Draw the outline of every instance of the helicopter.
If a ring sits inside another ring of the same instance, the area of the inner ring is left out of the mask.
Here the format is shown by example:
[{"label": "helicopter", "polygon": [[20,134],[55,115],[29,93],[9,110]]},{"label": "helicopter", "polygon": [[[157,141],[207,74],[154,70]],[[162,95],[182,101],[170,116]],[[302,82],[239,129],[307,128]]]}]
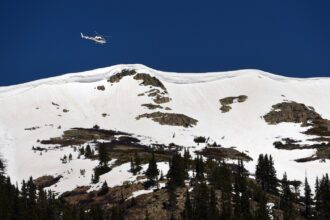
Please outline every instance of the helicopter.
[{"label": "helicopter", "polygon": [[99,44],[103,44],[107,43],[106,38],[105,40],[106,36],[103,36],[99,35],[96,31],[96,36],[92,37],[93,36],[86,36],[82,34],[84,33],[81,33],[81,38],[84,39],[90,40],[94,41],[94,42]]}]

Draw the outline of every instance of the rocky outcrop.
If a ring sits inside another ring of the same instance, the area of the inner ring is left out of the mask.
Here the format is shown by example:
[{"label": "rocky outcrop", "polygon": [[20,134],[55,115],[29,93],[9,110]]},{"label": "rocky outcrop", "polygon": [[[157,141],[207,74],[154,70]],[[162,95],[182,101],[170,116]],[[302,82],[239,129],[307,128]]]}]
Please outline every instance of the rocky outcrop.
[{"label": "rocky outcrop", "polygon": [[159,95],[158,95],[152,100],[156,103],[159,104],[163,104],[169,102],[171,99],[168,97],[163,96]]},{"label": "rocky outcrop", "polygon": [[147,104],[142,104],[141,106],[145,107],[151,110],[158,109],[156,108],[163,109],[163,107],[162,106],[149,103]]},{"label": "rocky outcrop", "polygon": [[105,90],[105,86],[104,85],[100,85],[96,87],[97,90],[104,91]]},{"label": "rocky outcrop", "polygon": [[51,176],[49,175],[45,175],[47,176],[43,176],[38,178],[34,180],[33,181],[37,188],[42,188],[40,189],[53,185],[59,181],[62,177],[61,175],[56,177]]},{"label": "rocky outcrop", "polygon": [[142,80],[141,86],[142,85],[147,86],[151,86],[158,87],[164,90],[165,92],[166,90],[166,88],[165,87],[160,80],[159,80],[155,77],[152,76],[148,74],[143,73],[139,73],[134,76],[135,81],[136,80]]},{"label": "rocky outcrop", "polygon": [[95,127],[90,129],[84,128],[73,128],[69,130],[64,131],[63,135],[61,137],[57,137],[51,138],[47,140],[41,140],[40,143],[45,145],[49,144],[54,145],[58,145],[62,147],[73,145],[81,145],[86,143],[90,141],[101,139],[106,140],[111,140],[115,139],[115,136],[120,135],[125,135],[129,136],[130,134],[123,132],[112,130],[106,130],[100,129],[96,126],[93,126]]},{"label": "rocky outcrop", "polygon": [[330,120],[325,119],[321,118],[316,118],[318,119],[314,119],[311,124],[312,126],[304,133],[310,135],[315,135],[323,137],[324,136],[330,136]]},{"label": "rocky outcrop", "polygon": [[314,111],[314,109],[310,107],[308,107],[304,104],[295,102],[291,101],[293,102],[284,102],[273,105],[271,111],[265,115],[263,117],[267,123],[272,124],[277,124],[283,122],[302,123],[302,126],[306,126],[308,121],[311,121],[317,119],[322,119],[320,115]]},{"label": "rocky outcrop", "polygon": [[294,161],[299,162],[306,162],[316,160],[324,160],[330,158],[330,139],[326,138],[330,135],[330,121],[321,117],[321,115],[316,112],[314,108],[301,103],[292,102],[284,102],[273,105],[270,112],[263,116],[266,122],[270,124],[277,124],[282,122],[301,123],[301,126],[308,126],[307,130],[302,133],[315,136],[317,136],[310,140],[316,142],[311,144],[301,144],[301,140],[293,140],[289,138],[283,138],[281,141],[277,141],[272,144],[278,149],[290,150],[316,149],[316,153],[308,157],[299,158]]},{"label": "rocky outcrop", "polygon": [[[125,69],[120,72],[111,76],[108,81],[109,82],[114,83],[118,82],[123,78],[127,76],[134,76],[133,78],[138,81],[143,81],[139,84],[145,86],[147,86],[156,87],[160,89],[153,88],[145,93],[141,93],[137,96],[142,96],[147,93],[149,97],[153,97],[153,101],[157,104],[161,104],[169,102],[171,99],[165,95],[168,93],[165,87],[161,81],[155,77],[145,73],[138,73],[137,74],[135,70],[129,70]],[[102,90],[106,89],[105,88],[105,87],[97,87],[97,89]]]},{"label": "rocky outcrop", "polygon": [[96,206],[94,205],[103,206],[109,208],[113,207],[120,203],[121,203],[130,197],[134,191],[136,191],[144,189],[142,184],[131,184],[127,185],[117,186],[111,188],[107,188],[107,191],[101,192],[103,190],[87,192],[91,188],[87,186],[79,187],[72,191],[63,193],[60,198],[66,202],[71,205],[83,205],[89,207]]},{"label": "rocky outcrop", "polygon": [[171,101],[171,98],[167,97],[169,96],[164,96],[168,93],[165,91],[162,92],[158,89],[152,89],[146,92],[147,93],[149,97],[153,97],[153,101],[157,104],[163,104]]},{"label": "rocky outcrop", "polygon": [[200,151],[196,151],[196,153],[197,153],[204,156],[208,158],[219,160],[230,159],[234,160],[238,160],[240,159],[244,161],[250,161],[253,159],[245,153],[239,151],[232,147],[230,148],[218,147],[214,147],[209,145],[202,150]]},{"label": "rocky outcrop", "polygon": [[220,99],[219,101],[222,106],[221,105],[220,109],[222,112],[223,113],[230,111],[232,108],[233,107],[229,106],[235,102],[240,102],[238,103],[244,102],[246,101],[248,97],[245,95],[239,95],[241,96],[233,97],[228,97]]},{"label": "rocky outcrop", "polygon": [[232,109],[231,106],[227,105],[224,105],[220,107],[220,109],[222,112],[223,113],[228,112]]},{"label": "rocky outcrop", "polygon": [[112,83],[116,83],[120,81],[120,80],[126,76],[132,76],[136,74],[136,71],[135,70],[125,69],[120,72],[111,76],[108,81],[108,82]]},{"label": "rocky outcrop", "polygon": [[135,118],[138,120],[142,118],[150,118],[154,121],[157,122],[162,125],[180,126],[185,127],[192,127],[197,124],[198,121],[197,120],[187,116],[183,114],[168,113],[158,112],[154,112],[152,113],[147,113],[140,115],[137,117]]}]

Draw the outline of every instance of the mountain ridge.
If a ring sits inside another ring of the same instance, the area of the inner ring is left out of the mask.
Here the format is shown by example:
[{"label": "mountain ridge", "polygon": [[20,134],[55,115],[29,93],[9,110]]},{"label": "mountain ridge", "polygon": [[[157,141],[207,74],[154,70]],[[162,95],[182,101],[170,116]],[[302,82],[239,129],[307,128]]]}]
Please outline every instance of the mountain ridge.
[{"label": "mountain ridge", "polygon": [[[283,81],[305,81],[330,80],[330,77],[316,77],[306,78],[290,77],[279,75],[264,71],[256,69],[245,69],[226,71],[205,72],[191,73],[181,72],[183,73],[175,72],[169,72],[157,70],[153,69],[142,64],[120,64],[116,65],[79,72],[68,73],[60,75],[47,78],[40,79],[18,84],[5,86],[0,86],[0,93],[5,93],[14,90],[18,89],[22,89],[25,87],[32,88],[40,85],[47,84],[51,85],[53,84],[75,82],[80,83],[84,83],[100,81],[108,78],[112,75],[117,73],[124,69],[134,69],[141,72],[147,72],[151,74],[157,75],[170,82],[175,83],[200,83],[234,77],[242,77],[246,75],[250,76],[255,75],[261,77],[267,77],[274,80]],[[199,79],[204,78],[206,79]]]},{"label": "mountain ridge", "polygon": [[[56,187],[51,188],[60,192],[71,190],[78,180],[80,185],[90,184],[90,175],[96,162],[88,159],[76,159],[70,164],[61,165],[60,158],[64,153],[76,155],[70,147],[63,147],[63,151],[51,149],[41,155],[33,152],[32,147],[48,147],[37,141],[60,137],[72,128],[91,128],[96,125],[105,130],[117,130],[132,134],[147,145],[154,143],[167,145],[173,143],[189,148],[193,153],[206,147],[206,143],[197,145],[193,140],[197,136],[205,136],[210,143],[215,142],[224,147],[233,147],[254,159],[246,164],[249,171],[253,173],[257,158],[260,153],[272,154],[280,177],[285,171],[294,178],[303,180],[307,171],[312,179],[330,168],[329,162],[321,163],[317,160],[304,163],[296,163],[296,159],[314,155],[318,152],[314,148],[289,150],[275,149],[274,142],[287,138],[299,140],[301,144],[314,144],[313,137],[304,133],[309,127],[303,127],[298,123],[281,123],[269,126],[262,116],[270,112],[275,104],[286,102],[293,102],[310,106],[325,119],[330,119],[330,104],[327,97],[330,92],[330,78],[297,79],[279,76],[257,70],[246,70],[226,72],[191,74],[170,73],[154,70],[142,65],[117,65],[112,67],[103,68],[85,72],[65,75],[14,86],[0,88],[0,151],[8,161],[8,172],[13,179],[18,182],[31,176],[36,177],[44,175],[64,175]],[[126,69],[133,71],[113,83],[108,81],[110,77]],[[86,168],[86,177],[78,179],[80,166]],[[72,167],[75,176],[64,171]],[[161,84],[152,84],[151,79]],[[27,161],[34,162],[26,166]],[[189,121],[196,123],[190,126]],[[226,100],[223,105],[221,100]]]}]

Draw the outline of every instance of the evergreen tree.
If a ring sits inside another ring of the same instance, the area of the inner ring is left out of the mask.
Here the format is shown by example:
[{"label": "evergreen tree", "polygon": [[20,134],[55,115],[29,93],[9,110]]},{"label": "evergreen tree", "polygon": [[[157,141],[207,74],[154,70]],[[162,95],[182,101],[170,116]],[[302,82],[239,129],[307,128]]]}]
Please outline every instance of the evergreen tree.
[{"label": "evergreen tree", "polygon": [[290,188],[289,182],[288,182],[286,173],[284,173],[281,183],[282,187],[282,192],[280,200],[280,207],[283,211],[283,220],[290,220],[294,218],[293,202],[294,196]]},{"label": "evergreen tree", "polygon": [[184,178],[188,179],[188,172],[191,166],[191,156],[189,150],[188,151],[185,147],[184,152],[183,158],[184,160],[184,164],[185,172],[187,176]]},{"label": "evergreen tree", "polygon": [[167,176],[170,182],[172,181],[175,186],[184,186],[185,183],[184,182],[187,175],[186,170],[184,165],[184,161],[180,154],[176,153],[178,154],[173,155],[172,159],[169,165],[170,165],[170,167]]},{"label": "evergreen tree", "polygon": [[326,176],[323,176],[319,184],[319,210],[318,217],[321,219],[330,219],[330,202],[329,204],[330,198],[330,184],[328,174],[324,175]]},{"label": "evergreen tree", "polygon": [[101,188],[98,193],[98,196],[101,196],[107,194],[109,190],[108,185],[106,181],[103,182],[105,183],[103,183]]},{"label": "evergreen tree", "polygon": [[191,201],[190,196],[189,190],[187,188],[186,193],[185,200],[185,204],[184,209],[181,215],[183,220],[188,220],[192,219],[193,213]]},{"label": "evergreen tree", "polygon": [[204,175],[205,170],[203,158],[201,156],[197,156],[195,159],[195,179],[198,181],[204,181],[205,178]]},{"label": "evergreen tree", "polygon": [[135,175],[136,175],[135,169],[135,165],[133,159],[134,158],[131,158],[130,163],[130,172],[134,173],[132,174]]},{"label": "evergreen tree", "polygon": [[157,178],[159,174],[159,171],[157,167],[157,163],[156,162],[154,153],[152,153],[152,155],[149,161],[148,167],[146,171],[146,175],[148,179],[152,182],[158,181],[157,180]]},{"label": "evergreen tree", "polygon": [[220,217],[219,215],[219,211],[217,207],[217,200],[215,191],[213,187],[212,187],[210,191],[210,196],[209,213],[209,219],[212,220],[216,220]]},{"label": "evergreen tree", "polygon": [[87,159],[89,157],[92,156],[92,151],[90,146],[89,143],[86,147],[84,154]]},{"label": "evergreen tree", "polygon": [[267,200],[266,195],[262,192],[260,195],[260,197],[258,203],[258,207],[255,213],[255,220],[271,220],[269,211],[267,207]]},{"label": "evergreen tree", "polygon": [[200,182],[202,183],[197,183],[193,191],[194,193],[194,204],[193,202],[194,218],[192,219],[208,219],[209,215],[209,191],[207,186],[205,182]]},{"label": "evergreen tree", "polygon": [[135,152],[134,157],[135,168],[136,172],[138,172],[142,169],[141,164],[141,159],[138,153]]},{"label": "evergreen tree", "polygon": [[238,185],[236,181],[237,181],[235,177],[234,191],[233,202],[234,203],[233,207],[233,211],[234,219],[237,220],[241,219],[242,218],[242,214],[241,199],[240,191]]},{"label": "evergreen tree", "polygon": [[106,145],[104,143],[100,143],[98,147],[98,151],[99,163],[101,167],[108,167],[108,163],[109,159],[108,154],[106,149]]},{"label": "evergreen tree", "polygon": [[312,215],[312,198],[311,189],[308,182],[307,178],[305,176],[304,196],[304,201],[305,207],[304,214],[307,219],[311,219]]},{"label": "evergreen tree", "polygon": [[267,153],[266,155],[260,154],[258,160],[258,162],[256,168],[256,178],[258,183],[259,183],[263,190],[273,194],[278,194],[278,188],[277,190],[278,182],[276,175],[276,171],[274,167],[274,163],[271,155],[268,157]]},{"label": "evergreen tree", "polygon": [[320,193],[319,181],[318,177],[316,177],[315,188],[315,194],[314,198],[315,202],[315,215],[316,219],[318,219],[321,211],[321,206],[320,208],[321,204]]},{"label": "evergreen tree", "polygon": [[268,169],[269,167],[268,174],[268,190],[269,192],[274,194],[278,194],[278,188],[277,190],[278,182],[276,172],[274,165],[274,162],[272,157],[270,154],[269,158],[269,162]]}]

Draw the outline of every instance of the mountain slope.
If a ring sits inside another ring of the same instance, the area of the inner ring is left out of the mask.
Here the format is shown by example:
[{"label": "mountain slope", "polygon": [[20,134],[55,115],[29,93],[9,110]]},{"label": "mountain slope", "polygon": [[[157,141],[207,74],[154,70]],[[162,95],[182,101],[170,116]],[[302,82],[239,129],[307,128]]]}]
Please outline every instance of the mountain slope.
[{"label": "mountain slope", "polygon": [[[0,87],[0,152],[7,161],[8,166],[7,171],[14,181],[20,181],[30,176],[37,177],[48,174],[53,175],[60,174],[65,176],[54,189],[60,192],[72,189],[76,186],[89,184],[92,170],[98,162],[87,159],[76,159],[78,154],[70,148],[64,148],[41,153],[32,151],[32,146],[41,146],[38,141],[60,136],[64,131],[74,127],[90,128],[96,124],[105,129],[113,129],[139,135],[144,143],[156,142],[166,144],[173,142],[190,148],[191,152],[205,147],[205,144],[196,144],[193,140],[196,135],[208,137],[210,143],[214,141],[224,147],[236,146],[239,151],[245,152],[254,159],[246,167],[253,173],[257,158],[260,153],[272,154],[279,177],[286,170],[289,177],[303,180],[306,173],[313,183],[316,175],[321,175],[330,169],[329,162],[321,163],[317,160],[298,164],[295,159],[311,156],[315,153],[316,149],[290,150],[277,150],[272,143],[283,138],[299,139],[304,143],[314,143],[310,140],[313,136],[302,134],[309,128],[297,123],[281,123],[271,126],[262,117],[269,112],[274,104],[286,101],[293,101],[311,106],[324,118],[330,119],[330,104],[328,96],[330,92],[330,78],[297,79],[279,76],[257,70],[243,70],[227,72],[195,74],[170,73],[154,70],[142,65],[118,65],[116,66],[60,76],[14,86]],[[141,114],[156,112],[183,114],[198,121],[195,125],[185,127],[181,126],[162,125],[148,118],[135,119]],[[110,83],[108,79],[126,69],[150,75],[159,80],[165,89],[152,85],[143,85],[143,79],[134,79],[135,75],[124,76],[117,82]],[[241,95],[248,96],[244,102],[234,101],[229,112],[221,112],[219,100],[228,97],[236,97]],[[62,164],[59,158],[68,153],[74,154],[72,163]],[[156,103],[157,96],[170,98],[166,102]],[[152,104],[158,106],[154,111],[143,106],[143,104]],[[86,169],[85,178],[79,175],[79,169]],[[124,174],[123,181],[134,177]],[[122,173],[127,173],[126,165],[122,165]],[[112,181],[114,177],[109,178],[108,183]],[[150,94],[158,90],[154,96]]]}]

